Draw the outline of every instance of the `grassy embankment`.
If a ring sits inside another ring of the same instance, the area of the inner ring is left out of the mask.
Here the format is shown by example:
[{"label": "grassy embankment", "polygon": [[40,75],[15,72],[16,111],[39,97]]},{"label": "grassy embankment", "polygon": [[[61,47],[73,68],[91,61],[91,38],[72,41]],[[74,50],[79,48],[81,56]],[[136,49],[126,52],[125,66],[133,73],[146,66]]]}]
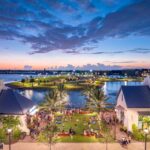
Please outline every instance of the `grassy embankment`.
[{"label": "grassy embankment", "polygon": [[79,90],[83,89],[88,85],[102,86],[105,83],[103,82],[116,81],[143,81],[143,78],[124,78],[118,79],[102,77],[104,78],[99,77],[95,78],[88,77],[90,78],[84,78],[80,79],[76,77],[74,77],[71,79],[70,79],[66,76],[62,76],[56,77],[48,76],[50,77],[45,77],[35,78],[33,83],[32,81],[31,83],[30,79],[23,81],[25,82],[18,81],[20,82],[14,82],[7,84],[9,86],[15,88],[33,89],[51,89],[56,88],[59,83],[63,83],[65,87],[66,90]]}]

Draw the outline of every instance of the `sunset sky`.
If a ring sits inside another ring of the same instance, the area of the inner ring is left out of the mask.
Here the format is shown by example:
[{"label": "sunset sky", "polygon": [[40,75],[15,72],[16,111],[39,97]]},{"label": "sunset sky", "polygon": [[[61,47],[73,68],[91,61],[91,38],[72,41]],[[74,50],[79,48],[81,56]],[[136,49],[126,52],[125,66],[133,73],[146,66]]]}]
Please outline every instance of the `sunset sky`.
[{"label": "sunset sky", "polygon": [[0,0],[0,69],[19,69],[30,68],[30,66],[34,69],[41,69],[45,68],[54,69],[71,69],[75,68],[82,69],[111,69],[134,68],[150,68],[150,0]]}]

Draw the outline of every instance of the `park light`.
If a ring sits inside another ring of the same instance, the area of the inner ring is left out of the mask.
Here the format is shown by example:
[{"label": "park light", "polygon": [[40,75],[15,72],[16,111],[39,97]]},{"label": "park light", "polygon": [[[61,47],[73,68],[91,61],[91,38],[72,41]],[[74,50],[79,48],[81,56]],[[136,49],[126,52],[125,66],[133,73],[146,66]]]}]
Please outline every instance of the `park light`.
[{"label": "park light", "polygon": [[144,129],[144,133],[147,134],[149,133],[149,131],[146,127],[146,129]]},{"label": "park light", "polygon": [[114,121],[114,140],[116,140],[116,134],[117,122],[117,117],[116,119],[117,115],[116,117],[117,109],[115,107],[114,112],[115,110]]},{"label": "park light", "polygon": [[9,135],[12,131],[12,129],[10,128],[9,129],[8,127],[7,132]]},{"label": "park light", "polygon": [[147,136],[149,132],[150,131],[146,128],[144,129],[145,137],[145,150],[147,150]]},{"label": "park light", "polygon": [[10,128],[7,129],[8,136],[9,140],[8,138],[9,142],[9,150],[11,150],[11,137],[12,129]]}]

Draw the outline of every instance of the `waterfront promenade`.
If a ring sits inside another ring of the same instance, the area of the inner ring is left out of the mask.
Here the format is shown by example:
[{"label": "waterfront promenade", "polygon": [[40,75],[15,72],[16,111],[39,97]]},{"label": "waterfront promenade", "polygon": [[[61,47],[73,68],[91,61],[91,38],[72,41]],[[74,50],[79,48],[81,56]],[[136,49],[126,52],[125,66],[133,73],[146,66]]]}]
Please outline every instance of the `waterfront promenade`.
[{"label": "waterfront promenade", "polygon": [[[125,148],[121,147],[118,143],[109,143],[107,149],[106,148],[106,144],[98,143],[59,143],[55,144],[52,146],[52,150],[92,150],[90,149],[95,150],[126,150],[124,149],[131,150],[144,150],[144,143],[140,142],[137,142],[129,144],[127,148]],[[48,144],[34,143],[22,143],[20,142],[12,145],[12,150],[49,150],[50,148]],[[147,143],[147,150],[150,150],[150,143]],[[8,150],[8,145],[5,145],[4,148],[4,150]]]}]

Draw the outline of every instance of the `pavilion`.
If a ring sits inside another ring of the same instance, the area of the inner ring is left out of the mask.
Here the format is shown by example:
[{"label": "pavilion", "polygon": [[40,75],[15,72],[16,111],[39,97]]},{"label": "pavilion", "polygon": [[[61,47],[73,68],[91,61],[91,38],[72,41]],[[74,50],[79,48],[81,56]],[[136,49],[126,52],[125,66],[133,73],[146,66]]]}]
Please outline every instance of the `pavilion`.
[{"label": "pavilion", "polygon": [[32,101],[18,93],[12,89],[8,88],[3,88],[0,92],[0,115],[6,115],[6,116],[8,115],[19,116],[21,124],[20,126],[19,126],[21,130],[27,133],[29,133],[29,131],[26,125],[26,114],[30,113],[36,106],[35,105]]}]

